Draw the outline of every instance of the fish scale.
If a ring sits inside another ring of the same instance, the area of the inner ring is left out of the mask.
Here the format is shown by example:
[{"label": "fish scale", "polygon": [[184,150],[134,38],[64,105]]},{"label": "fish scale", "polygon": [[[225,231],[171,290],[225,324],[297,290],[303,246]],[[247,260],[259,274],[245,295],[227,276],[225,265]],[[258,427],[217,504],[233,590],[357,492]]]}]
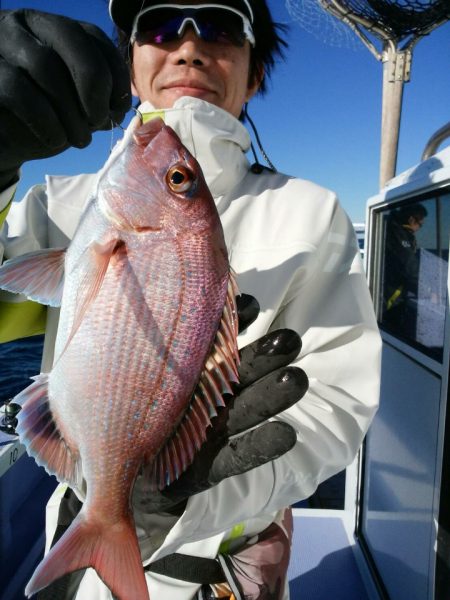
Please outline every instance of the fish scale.
[{"label": "fish scale", "polygon": [[[115,344],[120,343],[122,347],[122,352],[117,354],[118,357],[128,356],[132,359],[132,355],[129,352],[128,344],[130,340],[130,335],[127,339],[122,338]],[[115,393],[120,397],[126,393],[126,385],[120,385],[121,381],[120,379],[114,379],[115,385],[119,385],[119,389]],[[122,423],[122,430],[124,427],[124,423],[126,423],[126,419],[123,419],[123,414],[118,423],[113,420],[110,425],[113,428],[118,427],[120,432],[120,426]],[[143,409],[142,403],[140,406],[132,407],[130,406],[130,413],[127,419],[133,422],[135,410]],[[105,285],[105,294],[109,294],[110,292],[114,291],[115,287]],[[139,343],[134,344],[135,352],[140,353],[141,348]],[[118,372],[126,373],[129,374],[129,370],[115,367]],[[95,474],[96,481],[99,477],[98,470]],[[101,304],[102,302],[102,298],[98,298],[97,302]],[[126,305],[122,304],[122,310],[126,310]],[[80,330],[77,335],[81,338],[82,331]],[[89,321],[86,322],[86,327],[89,327]],[[102,484],[99,484],[99,488],[102,489]],[[143,339],[138,337],[138,342]],[[146,340],[144,336],[143,340]],[[163,365],[161,365],[162,369]],[[100,427],[101,429],[101,422]]]},{"label": "fish scale", "polygon": [[23,408],[19,414],[18,432],[29,453],[49,471],[87,495],[82,509],[74,522],[37,568],[25,591],[30,596],[68,572],[92,566],[118,600],[149,600],[131,508],[131,493],[137,473],[142,469],[149,482],[149,489],[164,487],[189,466],[206,435],[211,417],[223,403],[222,395],[237,378],[237,328],[234,285],[230,272],[221,222],[198,165],[173,132],[158,118],[137,128],[109,162],[83,214],[69,249],[48,249],[7,261],[0,269],[0,288],[24,294],[30,299],[61,308],[52,372],[38,375],[33,383],[14,399]]}]

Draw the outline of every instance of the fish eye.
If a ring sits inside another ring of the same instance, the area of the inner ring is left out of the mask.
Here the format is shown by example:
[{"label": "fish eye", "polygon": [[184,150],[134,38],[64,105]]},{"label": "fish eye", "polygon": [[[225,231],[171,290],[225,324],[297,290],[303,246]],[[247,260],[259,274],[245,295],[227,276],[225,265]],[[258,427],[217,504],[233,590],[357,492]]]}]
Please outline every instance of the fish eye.
[{"label": "fish eye", "polygon": [[178,193],[182,193],[188,191],[192,187],[194,180],[194,175],[192,171],[181,165],[176,165],[171,167],[168,171],[166,175],[166,180],[169,187],[173,192]]}]

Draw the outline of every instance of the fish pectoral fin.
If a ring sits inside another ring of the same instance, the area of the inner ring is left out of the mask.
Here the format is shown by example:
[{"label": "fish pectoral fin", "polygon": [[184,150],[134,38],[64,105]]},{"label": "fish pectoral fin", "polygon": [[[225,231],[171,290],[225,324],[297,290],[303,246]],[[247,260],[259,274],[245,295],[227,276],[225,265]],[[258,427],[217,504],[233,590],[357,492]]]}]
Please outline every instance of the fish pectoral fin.
[{"label": "fish pectoral fin", "polygon": [[227,297],[219,327],[214,342],[212,350],[202,373],[188,409],[174,434],[158,454],[148,474],[151,488],[161,490],[179,477],[192,463],[196,453],[206,439],[206,430],[211,424],[211,418],[217,416],[216,407],[225,407],[223,394],[233,395],[232,384],[238,382],[237,366],[239,362],[239,356],[237,344],[238,324],[237,311],[235,297],[238,292],[233,274],[230,273]]},{"label": "fish pectoral fin", "polygon": [[64,283],[64,264],[66,249],[61,247],[54,249],[45,249],[25,254],[6,261],[0,268],[0,288],[10,292],[23,294],[29,299],[47,305],[55,307],[61,305],[62,294]]},{"label": "fish pectoral fin", "polygon": [[112,526],[93,520],[94,515],[90,515],[91,521],[87,518],[82,509],[69,528],[39,564],[25,590],[28,598],[64,575],[84,568],[93,567],[117,600],[149,600],[149,594],[134,525],[131,517],[125,517]]},{"label": "fish pectoral fin", "polygon": [[49,474],[54,475],[61,481],[67,482],[72,486],[81,487],[82,481],[81,461],[78,450],[69,446],[59,432],[50,409],[48,397],[48,374],[41,374],[33,378],[34,382],[17,395],[13,401],[23,407],[18,415],[18,422],[17,431],[21,441],[25,446],[29,455],[33,456],[38,464],[44,467]]},{"label": "fish pectoral fin", "polygon": [[124,241],[117,239],[113,239],[104,243],[94,242],[87,248],[91,255],[87,263],[89,265],[81,281],[77,291],[76,310],[69,336],[63,350],[58,358],[58,361],[64,353],[80,326],[87,311],[97,296],[103,282],[112,257],[120,249],[125,247]]}]

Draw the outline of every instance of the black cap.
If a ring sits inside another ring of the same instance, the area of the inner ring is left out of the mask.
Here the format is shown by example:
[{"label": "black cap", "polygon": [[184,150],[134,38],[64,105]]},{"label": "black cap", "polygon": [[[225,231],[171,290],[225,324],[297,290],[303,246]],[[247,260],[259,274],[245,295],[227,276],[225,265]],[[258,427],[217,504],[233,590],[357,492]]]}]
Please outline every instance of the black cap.
[{"label": "black cap", "polygon": [[[159,4],[176,4],[176,0],[165,2],[161,0],[109,0],[109,12],[114,23],[123,31],[131,35],[134,20],[138,13],[144,9]],[[211,3],[227,6],[234,8],[247,16],[251,24],[253,23],[253,13],[250,4],[248,0],[220,0],[216,2]]]}]

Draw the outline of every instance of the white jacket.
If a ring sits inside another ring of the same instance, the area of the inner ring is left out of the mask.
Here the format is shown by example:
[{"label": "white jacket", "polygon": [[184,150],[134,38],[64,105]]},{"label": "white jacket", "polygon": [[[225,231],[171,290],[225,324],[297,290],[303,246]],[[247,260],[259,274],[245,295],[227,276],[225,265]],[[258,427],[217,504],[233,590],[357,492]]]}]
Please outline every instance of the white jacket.
[{"label": "white jacket", "polygon": [[[164,523],[169,530],[160,548],[154,542],[159,525],[156,518],[137,514],[136,518],[145,563],[175,551],[214,558],[222,541],[238,531],[243,540],[268,526],[279,509],[311,495],[319,483],[341,470],[354,459],[378,404],[380,339],[352,225],[333,193],[309,182],[266,170],[259,174],[252,173],[245,155],[250,143],[248,133],[242,124],[223,110],[197,99],[181,98],[172,109],[163,111],[166,123],[174,128],[202,167],[222,220],[231,263],[241,291],[255,296],[262,307],[259,317],[239,339],[240,346],[246,345],[271,330],[287,327],[296,330],[304,342],[297,363],[309,377],[309,390],[301,401],[278,417],[293,426],[298,433],[296,446],[281,458],[240,476],[230,478],[208,491],[191,497],[182,516]],[[22,202],[14,202],[0,241],[7,257],[46,246],[66,245],[72,236],[84,205],[98,175],[81,175],[77,177],[47,177],[46,185],[33,188]],[[150,594],[159,600],[187,600],[195,595],[198,586],[153,575],[149,579]],[[91,570],[83,580],[77,598],[110,599],[111,594]],[[44,369],[50,369],[57,316],[54,310],[49,310],[44,362]]]}]

